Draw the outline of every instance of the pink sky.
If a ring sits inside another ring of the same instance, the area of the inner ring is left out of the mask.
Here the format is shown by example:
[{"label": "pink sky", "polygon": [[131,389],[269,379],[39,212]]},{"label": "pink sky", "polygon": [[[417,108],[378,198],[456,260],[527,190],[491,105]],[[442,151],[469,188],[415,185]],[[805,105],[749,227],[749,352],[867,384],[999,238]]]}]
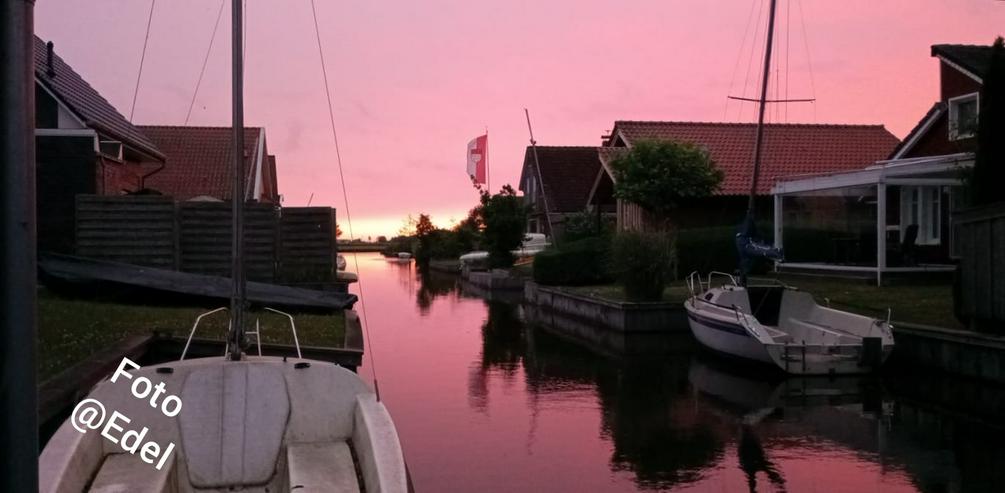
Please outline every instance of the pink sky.
[{"label": "pink sky", "polygon": [[[753,2],[760,5],[768,0],[638,1],[551,0],[490,2],[449,0],[350,2],[317,1],[356,237],[395,233],[408,213],[429,212],[439,224],[462,218],[477,198],[464,172],[465,143],[488,127],[493,188],[517,181],[528,137],[522,108],[529,107],[539,145],[597,145],[616,119],[753,121],[753,107],[726,106],[726,95],[742,93],[754,28],[743,41]],[[779,34],[791,25],[789,46],[778,58],[789,63],[789,97],[816,96],[815,105],[789,106],[789,122],[880,123],[902,138],[937,98],[937,63],[928,54],[934,43],[988,44],[1005,29],[1005,2],[994,0],[779,0]],[[246,94],[246,124],[266,127],[270,151],[278,156],[280,190],[287,205],[304,205],[313,192],[313,205],[335,205],[344,224],[344,207],[330,131],[309,2],[305,0],[248,0]],[[43,0],[36,3],[36,32],[124,114],[128,116],[150,2],[138,0]],[[219,5],[217,0],[173,0],[157,4],[134,120],[143,124],[183,124]],[[230,125],[229,9],[227,5],[190,125]],[[798,15],[801,4],[806,28],[805,44]],[[811,84],[805,47],[807,43],[813,70]],[[754,95],[754,67],[746,95]],[[792,16],[784,14],[791,1]]]}]

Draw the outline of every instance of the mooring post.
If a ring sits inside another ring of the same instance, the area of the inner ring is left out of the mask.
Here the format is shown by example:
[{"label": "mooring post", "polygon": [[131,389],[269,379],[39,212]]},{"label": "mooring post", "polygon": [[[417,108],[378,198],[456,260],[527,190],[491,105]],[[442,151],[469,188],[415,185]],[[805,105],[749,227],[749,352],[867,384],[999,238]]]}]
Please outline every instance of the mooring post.
[{"label": "mooring post", "polygon": [[0,127],[0,185],[5,189],[0,192],[0,257],[2,261],[0,282],[0,419],[0,492],[34,492],[38,490],[38,430],[36,348],[36,299],[35,154],[33,0],[7,0],[0,3],[0,81],[3,85],[0,98],[4,122]]}]

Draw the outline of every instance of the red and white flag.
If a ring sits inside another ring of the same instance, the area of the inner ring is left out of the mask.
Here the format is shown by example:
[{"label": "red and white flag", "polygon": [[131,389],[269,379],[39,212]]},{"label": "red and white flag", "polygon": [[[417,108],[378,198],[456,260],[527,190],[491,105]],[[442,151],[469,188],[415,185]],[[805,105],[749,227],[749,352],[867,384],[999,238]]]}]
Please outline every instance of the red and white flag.
[{"label": "red and white flag", "polygon": [[469,142],[467,148],[467,172],[476,186],[486,184],[487,178],[487,134],[474,138]]}]

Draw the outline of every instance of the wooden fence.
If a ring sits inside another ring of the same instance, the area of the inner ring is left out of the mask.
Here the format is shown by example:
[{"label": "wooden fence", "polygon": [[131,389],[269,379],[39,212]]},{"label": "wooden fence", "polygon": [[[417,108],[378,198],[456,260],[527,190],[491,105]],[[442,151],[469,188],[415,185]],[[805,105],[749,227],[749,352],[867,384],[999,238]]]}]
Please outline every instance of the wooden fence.
[{"label": "wooden fence", "polygon": [[297,282],[314,282],[323,281],[332,277],[336,269],[336,226],[334,209],[322,207],[283,208],[280,223],[280,272],[284,279]]},{"label": "wooden fence", "polygon": [[113,196],[77,195],[76,200],[75,250],[77,255],[105,260],[170,269],[177,268],[176,246],[177,230],[174,200],[168,197],[154,196]]},{"label": "wooden fence", "polygon": [[[179,232],[179,271],[226,276],[230,275],[232,242],[231,223],[231,204],[222,202],[183,202],[178,204]],[[270,204],[246,204],[244,218],[244,262],[247,280],[270,282],[276,281],[276,256],[278,208]]]},{"label": "wooden fence", "polygon": [[998,331],[1005,331],[1005,203],[962,211],[954,216],[954,223],[959,227],[957,240],[960,254],[959,309],[975,328],[985,327]]},{"label": "wooden fence", "polygon": [[[174,202],[172,198],[159,196],[106,196],[78,195],[77,200],[75,252],[79,256],[196,273],[229,276],[231,268],[231,205],[223,202]],[[268,282],[327,282],[333,280],[337,256],[335,210],[327,207],[281,208],[268,204],[249,203],[245,206],[244,239],[245,267],[248,280]]]}]

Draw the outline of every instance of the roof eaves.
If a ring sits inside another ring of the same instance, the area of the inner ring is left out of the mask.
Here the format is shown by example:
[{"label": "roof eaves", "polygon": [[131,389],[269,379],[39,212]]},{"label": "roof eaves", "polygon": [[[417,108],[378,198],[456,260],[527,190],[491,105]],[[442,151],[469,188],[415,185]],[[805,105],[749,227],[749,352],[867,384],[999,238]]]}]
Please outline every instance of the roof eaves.
[{"label": "roof eaves", "polygon": [[921,138],[942,115],[946,109],[945,103],[941,102],[936,102],[918,123],[893,150],[890,155],[889,159],[898,159],[911,150]]}]

